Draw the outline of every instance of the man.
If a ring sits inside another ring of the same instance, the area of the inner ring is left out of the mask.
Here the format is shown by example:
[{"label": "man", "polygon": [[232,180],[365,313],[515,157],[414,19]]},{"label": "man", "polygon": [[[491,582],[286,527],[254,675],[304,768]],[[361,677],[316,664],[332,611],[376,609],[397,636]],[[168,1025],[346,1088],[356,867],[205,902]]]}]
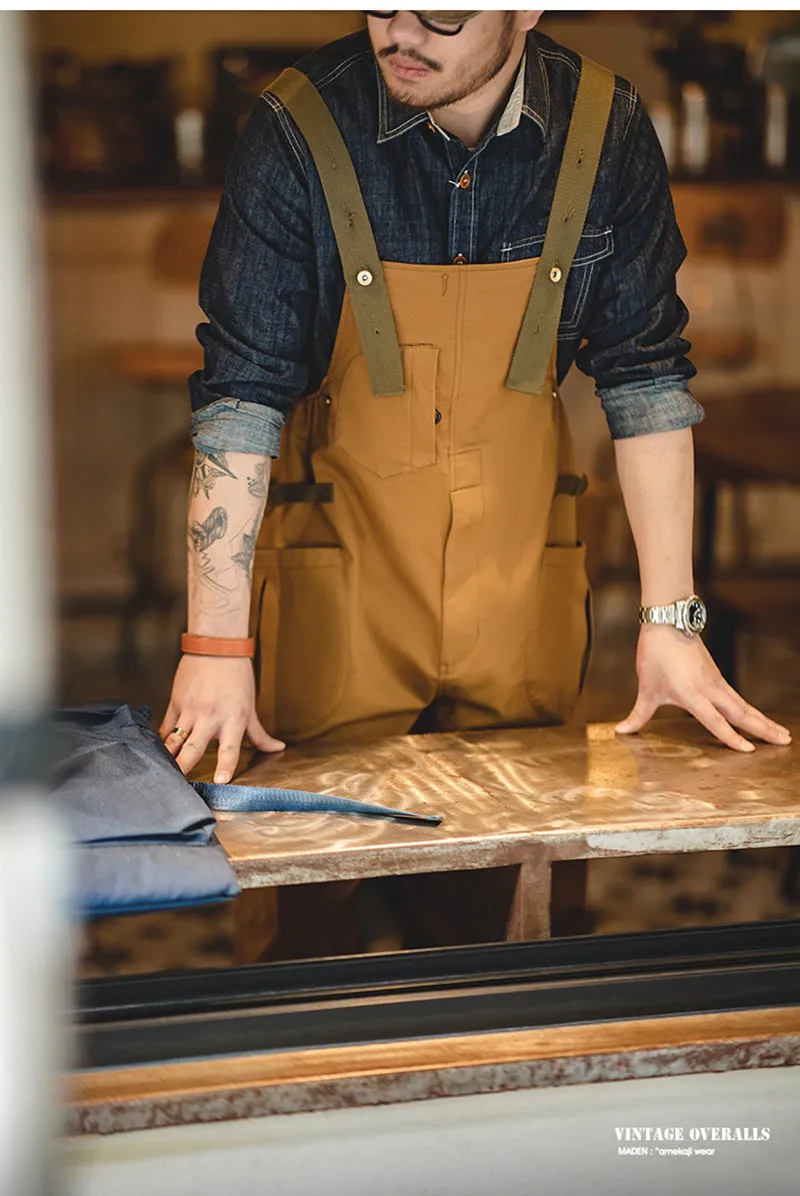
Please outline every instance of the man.
[{"label": "man", "polygon": [[[742,733],[773,743],[788,743],[789,733],[746,703],[722,678],[698,635],[704,610],[694,598],[691,547],[693,492],[692,426],[703,416],[687,385],[694,372],[681,334],[688,318],[674,281],[686,251],[676,226],[662,153],[636,90],[534,31],[540,12],[394,12],[369,12],[367,29],[310,54],[260,99],[233,156],[201,280],[205,369],[191,379],[196,456],[189,520],[189,632],[161,732],[185,773],[217,739],[216,781],[232,778],[244,733],[264,753],[307,739],[352,740],[419,729],[461,729],[564,720],[577,699],[587,662],[586,583],[575,528],[576,479],[557,386],[573,363],[593,377],[613,436],[620,482],[639,557],[643,619],[637,656],[639,698],[618,731],[637,732],[665,702],[685,708],[731,749],[754,750]],[[253,624],[259,639],[255,678],[247,636]]]}]

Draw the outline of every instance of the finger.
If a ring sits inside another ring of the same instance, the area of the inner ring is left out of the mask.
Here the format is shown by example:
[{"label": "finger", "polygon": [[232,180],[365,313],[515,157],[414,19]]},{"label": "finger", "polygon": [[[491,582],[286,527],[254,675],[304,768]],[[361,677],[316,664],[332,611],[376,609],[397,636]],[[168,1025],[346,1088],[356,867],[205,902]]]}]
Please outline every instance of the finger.
[{"label": "finger", "polygon": [[220,733],[220,744],[217,755],[217,763],[213,778],[215,783],[227,783],[232,779],[239,759],[244,728],[242,725],[227,725]]},{"label": "finger", "polygon": [[250,741],[260,752],[273,752],[285,749],[285,743],[269,734],[254,714],[247,726],[247,734]]},{"label": "finger", "polygon": [[180,725],[180,732],[179,734],[177,728],[169,731],[164,740],[164,744],[167,749],[173,756],[177,756],[186,742],[191,732],[187,727]]},{"label": "finger", "polygon": [[698,696],[695,701],[686,704],[685,708],[704,726],[724,744],[730,748],[743,752],[753,752],[755,746],[733,729],[713,703],[706,696]]},{"label": "finger", "polygon": [[184,742],[176,757],[177,762],[185,776],[195,767],[206,751],[210,742],[216,734],[216,728],[213,723],[208,722],[195,724],[188,738]]},{"label": "finger", "polygon": [[161,739],[164,740],[175,725],[177,725],[177,709],[172,702],[170,702],[160,726],[158,733]]},{"label": "finger", "polygon": [[659,703],[653,697],[646,697],[640,692],[633,708],[627,717],[615,727],[617,733],[626,734],[635,733],[642,729],[650,720],[658,708]]},{"label": "finger", "polygon": [[715,704],[729,722],[766,742],[782,745],[791,743],[791,735],[788,729],[768,718],[756,708],[747,703],[745,699],[724,680],[722,692]]},{"label": "finger", "polygon": [[226,785],[236,771],[236,766],[239,762],[239,754],[242,749],[242,732],[239,732],[238,739],[233,737],[227,738],[224,743],[220,743],[219,750],[216,754],[216,767],[214,771],[214,782],[218,785]]}]

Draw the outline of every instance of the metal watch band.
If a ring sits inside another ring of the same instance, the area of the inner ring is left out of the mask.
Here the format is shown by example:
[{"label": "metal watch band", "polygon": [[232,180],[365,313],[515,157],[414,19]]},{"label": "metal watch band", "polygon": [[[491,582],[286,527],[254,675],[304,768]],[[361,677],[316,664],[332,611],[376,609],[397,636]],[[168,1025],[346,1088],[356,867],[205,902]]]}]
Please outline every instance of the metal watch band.
[{"label": "metal watch band", "polygon": [[648,607],[639,606],[639,623],[671,625],[688,637],[698,636],[706,627],[707,611],[703,601],[697,594],[692,594],[669,605]]},{"label": "metal watch band", "polygon": [[642,623],[676,625],[677,619],[677,608],[675,602],[673,604],[662,606],[639,607],[639,621]]}]

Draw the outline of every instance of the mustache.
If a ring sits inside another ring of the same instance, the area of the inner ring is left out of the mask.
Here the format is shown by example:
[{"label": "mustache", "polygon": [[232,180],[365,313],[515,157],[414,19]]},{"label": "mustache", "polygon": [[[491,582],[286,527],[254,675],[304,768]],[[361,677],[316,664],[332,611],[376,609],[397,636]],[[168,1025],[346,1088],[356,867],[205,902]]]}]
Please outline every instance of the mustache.
[{"label": "mustache", "polygon": [[441,65],[423,56],[413,49],[401,51],[399,44],[394,44],[384,48],[378,52],[378,57],[383,58],[387,58],[395,54],[402,52],[403,57],[409,61],[416,62],[430,70],[441,71],[442,69]]}]

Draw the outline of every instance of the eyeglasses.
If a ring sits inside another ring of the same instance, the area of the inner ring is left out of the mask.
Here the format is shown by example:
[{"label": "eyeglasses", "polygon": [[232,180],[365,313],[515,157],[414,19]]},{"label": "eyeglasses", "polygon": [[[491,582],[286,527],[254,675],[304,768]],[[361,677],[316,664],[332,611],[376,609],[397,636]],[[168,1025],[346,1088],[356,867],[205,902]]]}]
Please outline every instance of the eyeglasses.
[{"label": "eyeglasses", "polygon": [[[444,36],[454,36],[460,33],[468,21],[478,14],[478,11],[455,11],[451,13],[431,13],[413,12],[424,28],[430,32]],[[365,14],[379,19],[390,19],[396,15],[399,10],[387,11],[371,11],[365,10]]]}]

